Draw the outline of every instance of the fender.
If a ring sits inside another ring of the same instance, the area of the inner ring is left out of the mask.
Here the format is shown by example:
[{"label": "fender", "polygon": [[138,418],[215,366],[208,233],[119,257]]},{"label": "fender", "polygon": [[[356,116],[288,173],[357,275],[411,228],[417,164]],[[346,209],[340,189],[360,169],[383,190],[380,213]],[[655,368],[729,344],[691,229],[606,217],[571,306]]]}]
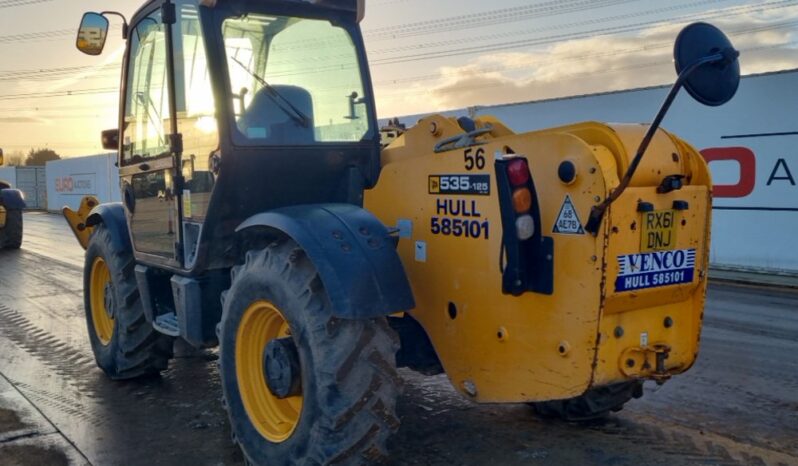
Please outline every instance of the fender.
[{"label": "fender", "polygon": [[0,205],[2,205],[8,209],[14,209],[14,210],[26,208],[26,204],[24,200],[24,196],[22,192],[18,190],[14,189],[0,189]]},{"label": "fender", "polygon": [[363,319],[374,318],[412,309],[415,305],[411,289],[393,241],[386,228],[374,215],[357,206],[345,204],[318,204],[286,207],[254,215],[237,227],[237,233],[256,227],[264,227],[280,231],[298,243],[316,267],[333,306],[333,314],[337,317],[351,319]]},{"label": "fender", "polygon": [[109,231],[115,246],[125,251],[131,251],[132,247],[126,218],[124,208],[121,202],[109,203],[99,204],[90,211],[86,221],[86,226],[93,227],[100,223],[104,224]]}]

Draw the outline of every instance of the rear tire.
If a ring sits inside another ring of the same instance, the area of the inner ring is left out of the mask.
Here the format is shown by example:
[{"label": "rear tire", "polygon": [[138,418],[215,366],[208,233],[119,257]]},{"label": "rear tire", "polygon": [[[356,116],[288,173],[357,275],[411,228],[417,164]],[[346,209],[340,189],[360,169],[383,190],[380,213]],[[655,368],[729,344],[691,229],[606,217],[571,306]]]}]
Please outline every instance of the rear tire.
[{"label": "rear tire", "polygon": [[0,232],[0,248],[17,249],[21,247],[23,235],[23,211],[20,209],[9,209],[6,213],[6,223],[4,228]]},{"label": "rear tire", "polygon": [[[399,427],[395,406],[401,383],[394,363],[399,340],[383,318],[364,320],[346,320],[333,317],[330,301],[313,264],[294,241],[283,239],[264,249],[248,251],[243,265],[235,267],[231,273],[231,288],[223,294],[223,316],[219,327],[220,347],[220,368],[224,397],[234,437],[249,462],[256,465],[341,465],[372,464],[387,456],[386,441]],[[262,367],[266,358],[261,347],[275,339],[291,338],[298,355],[301,388],[296,396],[281,399],[270,393]],[[275,329],[269,337],[261,333],[265,327]]]},{"label": "rear tire", "polygon": [[108,229],[101,223],[95,226],[86,252],[84,271],[84,304],[90,341],[97,364],[109,377],[116,380],[129,379],[156,374],[166,369],[172,356],[173,338],[158,332],[146,320],[134,273],[135,262],[131,251],[115,246]]},{"label": "rear tire", "polygon": [[604,418],[611,412],[616,412],[621,410],[626,402],[634,398],[642,397],[642,381],[631,381],[592,389],[581,396],[569,399],[530,403],[537,413],[544,417],[551,418],[557,418],[570,422],[585,422],[597,420]]}]

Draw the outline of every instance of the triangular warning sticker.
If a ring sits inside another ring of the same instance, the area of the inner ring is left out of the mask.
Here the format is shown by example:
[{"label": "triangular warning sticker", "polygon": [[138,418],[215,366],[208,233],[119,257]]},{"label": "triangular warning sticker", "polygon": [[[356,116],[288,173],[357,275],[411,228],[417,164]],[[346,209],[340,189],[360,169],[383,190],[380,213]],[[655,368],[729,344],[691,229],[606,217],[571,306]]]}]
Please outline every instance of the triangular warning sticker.
[{"label": "triangular warning sticker", "polygon": [[553,228],[553,233],[568,234],[574,234],[583,235],[585,232],[579,219],[575,208],[569,195],[566,196]]}]

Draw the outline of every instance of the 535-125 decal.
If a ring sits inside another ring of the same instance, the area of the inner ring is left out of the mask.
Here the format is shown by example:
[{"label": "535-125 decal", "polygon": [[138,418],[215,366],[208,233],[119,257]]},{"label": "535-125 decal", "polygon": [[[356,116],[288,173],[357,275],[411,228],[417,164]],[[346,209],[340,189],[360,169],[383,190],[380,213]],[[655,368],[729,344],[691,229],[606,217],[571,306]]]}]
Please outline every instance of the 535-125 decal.
[{"label": "535-125 decal", "polygon": [[440,175],[429,175],[429,194],[440,195],[484,195],[486,196],[490,194],[490,175],[458,174],[444,174]]}]

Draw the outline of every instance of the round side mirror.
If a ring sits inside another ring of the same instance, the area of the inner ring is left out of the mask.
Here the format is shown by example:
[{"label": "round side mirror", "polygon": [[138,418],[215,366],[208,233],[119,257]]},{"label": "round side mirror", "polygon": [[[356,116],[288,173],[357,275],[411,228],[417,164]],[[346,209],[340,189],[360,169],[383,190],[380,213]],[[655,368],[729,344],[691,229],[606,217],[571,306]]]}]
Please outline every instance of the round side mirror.
[{"label": "round side mirror", "polygon": [[108,19],[102,15],[97,13],[85,13],[81,22],[76,41],[77,48],[82,52],[89,55],[100,55],[104,47],[109,27]]},{"label": "round side mirror", "polygon": [[710,24],[699,22],[688,25],[681,31],[676,40],[674,50],[674,57],[677,74],[706,57],[718,54],[726,55],[724,59],[702,65],[695,69],[685,81],[684,86],[690,95],[701,103],[710,106],[719,106],[729,101],[735,94],[739,86],[740,76],[740,69],[737,53],[730,41],[724,33],[716,27]]}]

